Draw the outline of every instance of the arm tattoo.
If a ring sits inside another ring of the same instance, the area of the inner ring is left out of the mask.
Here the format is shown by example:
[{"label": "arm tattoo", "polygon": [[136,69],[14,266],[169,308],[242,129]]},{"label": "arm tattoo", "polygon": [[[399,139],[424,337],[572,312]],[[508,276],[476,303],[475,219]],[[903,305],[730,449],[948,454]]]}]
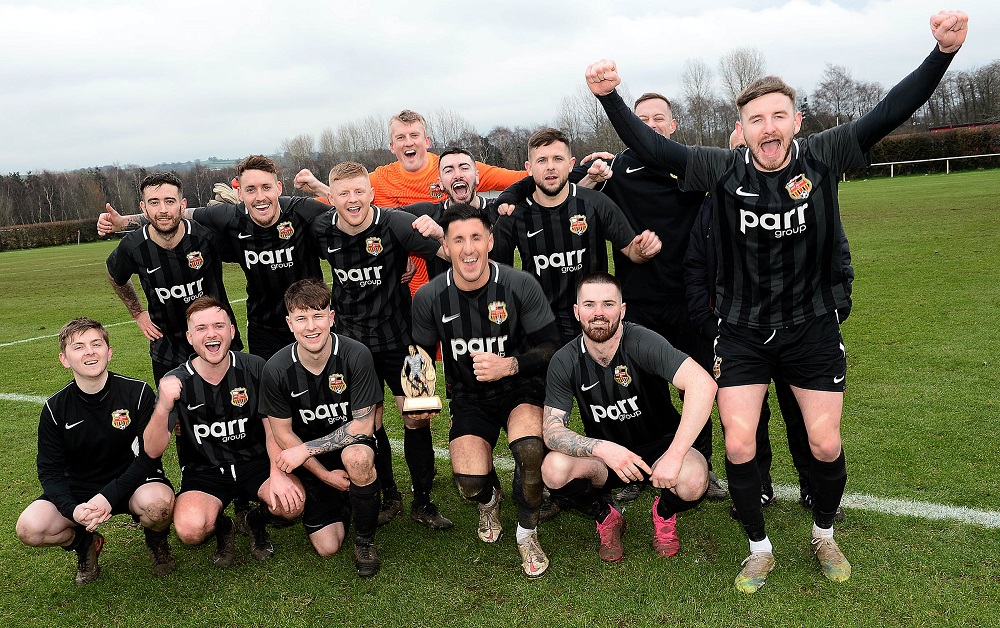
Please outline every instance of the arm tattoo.
[{"label": "arm tattoo", "polygon": [[517,357],[511,357],[511,363],[509,369],[508,376],[516,375],[519,371],[519,363]]},{"label": "arm tattoo", "polygon": [[575,457],[592,457],[594,448],[602,441],[581,435],[568,428],[569,418],[569,413],[565,411],[549,408],[543,420],[543,433],[545,437],[545,442],[550,449]]},{"label": "arm tattoo", "polygon": [[144,311],[130,278],[124,285],[119,285],[109,276],[109,280],[115,293],[123,303],[133,318],[138,317]]},{"label": "arm tattoo", "polygon": [[134,215],[125,216],[126,220],[126,229],[133,229],[141,227],[144,223],[148,223],[143,214],[136,214]]},{"label": "arm tattoo", "polygon": [[353,418],[356,420],[362,420],[366,419],[369,415],[373,413],[375,406],[371,405],[366,407],[359,410],[354,410],[352,413]]},{"label": "arm tattoo", "polygon": [[321,454],[343,449],[351,445],[363,443],[370,443],[374,444],[374,437],[363,434],[352,434],[348,432],[348,426],[352,423],[348,422],[333,432],[327,435],[311,441],[304,443],[310,456],[315,456]]}]

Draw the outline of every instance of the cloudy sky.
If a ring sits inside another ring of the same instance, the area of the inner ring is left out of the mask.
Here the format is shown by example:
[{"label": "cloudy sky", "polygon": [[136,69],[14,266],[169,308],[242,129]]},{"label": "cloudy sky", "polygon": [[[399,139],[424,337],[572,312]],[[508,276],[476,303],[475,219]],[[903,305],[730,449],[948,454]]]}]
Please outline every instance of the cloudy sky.
[{"label": "cloudy sky", "polygon": [[[3,114],[0,118],[0,172],[68,169],[113,163],[146,165],[211,157],[238,158],[255,152],[274,153],[283,140],[375,114],[384,118],[406,107],[428,114],[442,108],[457,111],[484,133],[494,126],[554,122],[561,99],[582,84],[586,64],[603,57],[616,59],[625,82],[634,94],[652,90],[679,96],[685,60],[700,57],[715,69],[719,56],[738,46],[753,46],[764,52],[769,72],[779,74],[799,89],[811,91],[827,62],[849,66],[855,79],[880,82],[888,88],[917,65],[934,45],[928,24],[930,15],[945,7],[937,0],[756,0],[671,2],[503,0],[489,3],[429,0],[215,1],[211,0],[127,1],[0,0],[0,47]],[[1000,58],[1000,10],[993,0],[967,0],[958,7],[970,14],[970,36],[951,68],[971,69]]]}]

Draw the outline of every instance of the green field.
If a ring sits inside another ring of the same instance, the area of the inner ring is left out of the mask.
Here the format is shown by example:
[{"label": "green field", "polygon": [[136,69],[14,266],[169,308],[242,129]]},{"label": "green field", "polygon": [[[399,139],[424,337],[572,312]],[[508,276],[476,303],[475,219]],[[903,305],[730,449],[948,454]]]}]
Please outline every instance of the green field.
[{"label": "green field", "polygon": [[[1000,492],[996,491],[998,404],[995,396],[1000,387],[1000,202],[1000,172],[988,171],[850,182],[841,185],[842,212],[856,267],[853,314],[843,327],[849,365],[843,432],[849,472],[846,522],[838,526],[838,541],[855,568],[851,580],[838,585],[824,580],[809,550],[810,516],[790,498],[765,511],[778,563],[766,586],[752,597],[736,593],[731,583],[748,548],[741,527],[728,516],[729,502],[709,503],[679,517],[680,555],[662,560],[649,547],[651,490],[627,509],[626,558],[616,566],[598,559],[593,521],[565,514],[540,528],[540,539],[553,564],[539,582],[524,579],[512,534],[517,521],[511,499],[504,506],[505,537],[493,547],[477,541],[475,507],[459,500],[447,461],[439,461],[434,496],[456,528],[434,533],[401,516],[376,537],[384,568],[375,579],[357,579],[349,542],[341,555],[322,560],[313,553],[299,525],[273,532],[276,556],[260,564],[249,558],[246,537],[238,537],[239,564],[225,572],[209,565],[214,543],[191,549],[172,539],[179,570],[162,581],[150,576],[141,533],[121,516],[102,526],[109,542],[101,558],[102,578],[83,589],[72,584],[76,560],[64,551],[27,549],[17,542],[13,527],[20,511],[41,492],[34,466],[39,402],[17,396],[49,396],[70,378],[58,362],[56,334],[65,320],[85,314],[111,324],[112,370],[150,379],[147,344],[105,281],[104,261],[114,242],[0,253],[0,418],[7,438],[0,478],[7,491],[0,507],[0,625],[391,625],[566,625],[641,626],[667,623],[749,626],[774,625],[999,625],[1000,601]],[[775,482],[796,485],[779,419],[773,422]],[[913,516],[933,508],[945,518],[961,507],[978,510],[985,524]],[[245,298],[243,275],[234,265],[226,273],[231,300]],[[436,445],[446,448],[447,422],[441,418],[434,427]],[[409,484],[400,448],[395,468],[401,487]],[[402,438],[399,417],[386,415],[390,437]],[[167,456],[168,474],[179,480],[172,446]],[[908,516],[894,513],[892,504],[911,501]],[[722,471],[722,446],[717,429],[715,466]],[[234,306],[241,319],[246,313],[241,301]]]}]

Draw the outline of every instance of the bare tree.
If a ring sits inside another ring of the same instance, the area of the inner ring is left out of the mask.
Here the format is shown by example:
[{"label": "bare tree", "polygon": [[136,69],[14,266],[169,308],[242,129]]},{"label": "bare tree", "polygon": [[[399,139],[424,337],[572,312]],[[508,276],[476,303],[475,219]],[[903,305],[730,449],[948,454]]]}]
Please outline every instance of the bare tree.
[{"label": "bare tree", "polygon": [[713,78],[711,68],[700,58],[686,60],[682,77],[682,85],[685,102],[686,120],[684,138],[692,143],[701,145],[705,144],[711,130],[709,121],[712,116],[713,100]]},{"label": "bare tree", "polygon": [[428,133],[432,138],[434,145],[438,147],[445,147],[462,144],[472,136],[478,136],[476,129],[468,120],[453,110],[441,108],[435,111],[428,121],[429,126]]},{"label": "bare tree", "polygon": [[854,119],[857,113],[857,85],[852,77],[850,69],[845,66],[828,63],[818,85],[813,94],[812,106],[815,114],[821,121],[825,128]]},{"label": "bare tree", "polygon": [[737,96],[752,82],[766,73],[766,61],[762,52],[755,47],[740,47],[732,50],[722,56],[719,61],[719,71],[722,84],[725,92],[725,96],[729,98],[729,102],[735,103]]},{"label": "bare tree", "polygon": [[309,134],[302,134],[283,141],[279,150],[283,160],[284,164],[288,171],[295,172],[303,168],[311,168],[315,167],[314,150],[315,142],[313,136]]}]

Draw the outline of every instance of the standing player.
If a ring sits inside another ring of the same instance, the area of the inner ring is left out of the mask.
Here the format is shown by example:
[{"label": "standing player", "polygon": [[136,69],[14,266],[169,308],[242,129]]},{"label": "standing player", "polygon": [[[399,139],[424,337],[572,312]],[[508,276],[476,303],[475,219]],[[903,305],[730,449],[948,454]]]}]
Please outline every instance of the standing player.
[{"label": "standing player", "polygon": [[77,554],[78,570],[74,581],[81,586],[97,579],[101,571],[97,560],[106,540],[96,528],[114,515],[128,512],[142,525],[154,576],[163,577],[174,571],[176,565],[167,542],[174,500],[172,488],[164,474],[159,459],[150,461],[142,458],[142,435],[153,409],[154,395],[147,383],[110,372],[108,366],[112,353],[106,329],[97,321],[81,317],[65,323],[59,334],[61,364],[73,372],[73,381],[45,402],[39,424],[37,467],[44,494],[23,511],[15,526],[20,542],[33,547],[60,546]]},{"label": "standing player", "polygon": [[[282,297],[289,285],[301,279],[322,277],[320,263],[308,233],[310,221],[329,210],[328,205],[309,198],[281,196],[282,188],[275,162],[264,155],[252,155],[242,160],[237,166],[239,204],[224,203],[185,210],[184,216],[210,228],[222,236],[232,257],[225,260],[238,262],[246,277],[247,303],[247,340],[249,352],[267,360],[278,350],[294,341],[284,319],[285,313]],[[98,233],[102,235],[130,227],[142,227],[142,215],[121,216],[109,205],[98,221]]]},{"label": "standing player", "polygon": [[[662,556],[673,556],[679,549],[675,515],[698,505],[708,486],[708,465],[703,455],[692,446],[712,411],[716,387],[710,376],[691,359],[671,346],[663,337],[634,323],[622,322],[626,308],[617,279],[601,271],[584,277],[579,286],[574,311],[584,332],[556,353],[548,368],[543,429],[546,443],[551,450],[542,467],[543,479],[555,497],[594,517],[600,541],[599,557],[608,562],[620,562],[624,553],[621,538],[625,526],[621,511],[608,499],[607,491],[628,483],[649,483],[662,490],[652,506],[653,549]],[[567,427],[575,397],[586,434],[582,436]],[[682,414],[678,415],[670,400],[669,383],[685,392]]]},{"label": "standing player", "polygon": [[542,576],[550,564],[537,539],[537,525],[543,490],[540,469],[544,448],[541,436],[541,403],[544,392],[542,373],[557,345],[554,319],[539,285],[526,273],[488,260],[493,241],[488,211],[457,202],[446,210],[441,219],[451,269],[419,290],[413,308],[413,337],[431,355],[439,339],[442,343],[452,422],[449,438],[454,477],[462,496],[478,503],[480,518],[478,536],[488,544],[498,541],[502,531],[499,516],[501,494],[492,455],[501,429],[506,431],[515,464],[513,490],[518,509],[517,541],[524,573],[530,578]]},{"label": "standing player", "polygon": [[[373,192],[366,169],[358,163],[345,162],[334,166],[330,173],[329,199],[335,210],[314,221],[311,229],[322,257],[330,263],[333,273],[333,301],[340,332],[371,349],[379,380],[390,388],[400,409],[403,402],[403,392],[399,374],[410,343],[410,296],[400,282],[410,252],[429,256],[439,252],[440,227],[426,216],[414,221],[412,214],[372,206]],[[414,497],[411,509],[412,519],[433,529],[449,529],[454,524],[442,515],[430,498],[435,468],[430,421],[404,416],[404,454],[411,474]],[[380,524],[386,523],[401,511],[401,497],[393,477],[391,449],[382,421],[384,404],[380,401],[376,406],[375,415],[377,466],[382,484],[383,500]],[[416,231],[417,225],[426,225],[435,238],[425,237]]]},{"label": "standing player", "polygon": [[[183,363],[193,351],[186,337],[185,310],[191,302],[204,295],[218,299],[232,315],[222,278],[222,242],[217,234],[204,226],[182,218],[186,203],[182,193],[182,183],[175,174],[159,172],[148,175],[140,182],[141,208],[150,224],[125,236],[107,259],[107,269],[112,287],[150,343],[154,381],[159,381],[166,372]],[[141,287],[146,297],[148,310],[143,310],[130,277],[139,274]],[[243,349],[238,332],[232,343],[235,349]]]},{"label": "standing player", "polygon": [[270,514],[293,520],[302,512],[303,487],[272,465],[271,458],[279,454],[260,404],[260,383],[264,362],[263,358],[229,350],[236,329],[222,303],[210,297],[201,297],[187,308],[188,338],[196,355],[160,380],[158,401],[144,436],[146,453],[158,457],[167,449],[171,433],[177,429],[178,460],[182,470],[182,484],[175,503],[174,524],[178,537],[187,545],[199,545],[215,534],[217,547],[213,560],[215,566],[228,569],[235,561],[235,524],[223,511],[232,498],[257,499],[264,503],[247,513],[247,524],[251,534],[251,555],[258,560],[270,559],[274,550],[265,526]]},{"label": "standing player", "polygon": [[930,25],[938,44],[917,70],[898,83],[873,110],[861,118],[803,139],[795,139],[803,115],[795,110],[795,91],[777,77],[765,77],[751,84],[736,100],[740,116],[738,127],[748,147],[734,151],[704,147],[685,147],[655,134],[631,113],[613,89],[621,82],[614,61],[601,60],[587,68],[588,85],[601,101],[622,139],[646,161],[680,176],[682,188],[712,191],[717,207],[713,221],[720,266],[717,310],[721,319],[713,369],[719,385],[718,402],[725,431],[729,488],[750,542],[750,554],[734,584],[748,594],[759,589],[774,566],[771,543],[766,534],[759,495],[761,483],[755,456],[755,434],[764,393],[775,371],[790,384],[802,411],[813,457],[810,482],[814,501],[813,550],[827,579],[839,582],[850,578],[851,566],[833,539],[833,521],[845,487],[847,475],[840,430],[847,362],[835,311],[847,304],[839,239],[842,231],[837,196],[837,180],[843,172],[868,165],[867,151],[927,101],[967,36],[967,15],[952,10],[931,16]]},{"label": "standing player", "polygon": [[320,280],[304,280],[291,285],[285,296],[288,325],[295,337],[295,342],[277,353],[266,365],[264,379],[264,396],[275,439],[283,450],[278,461],[279,469],[297,474],[305,487],[306,501],[303,522],[311,543],[322,557],[339,551],[345,537],[348,513],[353,512],[355,527],[355,564],[360,577],[374,576],[382,566],[374,545],[379,508],[379,479],[375,471],[374,410],[383,398],[370,351],[359,342],[332,332],[331,290]]},{"label": "standing player", "polygon": [[502,263],[513,264],[515,247],[520,251],[523,268],[538,278],[555,314],[561,342],[566,343],[577,334],[578,326],[572,315],[576,283],[590,272],[608,269],[606,240],[637,264],[647,262],[660,251],[660,239],[648,229],[637,236],[619,209],[603,195],[567,182],[574,163],[567,136],[557,129],[543,129],[533,134],[529,140],[526,166],[535,183],[536,191],[509,216],[500,216],[495,227],[496,248],[493,257]]}]

